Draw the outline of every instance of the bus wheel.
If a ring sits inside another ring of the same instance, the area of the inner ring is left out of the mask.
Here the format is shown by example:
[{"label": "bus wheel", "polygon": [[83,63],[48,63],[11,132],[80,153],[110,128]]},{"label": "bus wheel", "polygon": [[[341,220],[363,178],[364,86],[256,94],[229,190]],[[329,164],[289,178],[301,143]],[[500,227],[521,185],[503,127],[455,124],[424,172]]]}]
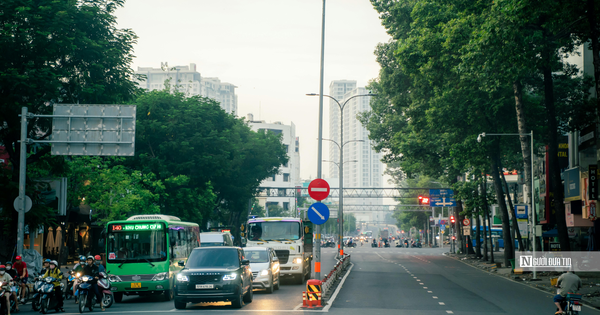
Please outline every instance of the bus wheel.
[{"label": "bus wheel", "polygon": [[166,301],[171,301],[173,298],[173,294],[174,296],[173,290],[167,290],[163,292]]},{"label": "bus wheel", "polygon": [[123,297],[123,293],[117,293],[119,292],[115,293],[114,294],[114,298],[115,302],[120,303],[122,301]]}]

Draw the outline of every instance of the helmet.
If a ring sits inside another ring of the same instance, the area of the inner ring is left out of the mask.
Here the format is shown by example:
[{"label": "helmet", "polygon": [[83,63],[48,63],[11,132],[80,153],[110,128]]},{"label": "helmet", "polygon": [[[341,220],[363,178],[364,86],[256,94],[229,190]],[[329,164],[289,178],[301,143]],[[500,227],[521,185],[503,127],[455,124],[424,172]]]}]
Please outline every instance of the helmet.
[{"label": "helmet", "polygon": [[22,257],[21,256],[17,256],[14,258],[18,261],[22,259]]},{"label": "helmet", "polygon": [[44,259],[44,263],[49,263],[52,261],[50,259],[46,259],[45,261]]},{"label": "helmet", "polygon": [[0,271],[5,271],[6,268],[5,265],[0,265]]},{"label": "helmet", "polygon": [[50,264],[52,264],[56,266],[58,266],[58,262],[56,260],[52,260],[51,262],[50,260]]},{"label": "helmet", "polygon": [[102,259],[100,255],[97,255],[93,258],[96,260],[101,260]]},{"label": "helmet", "polygon": [[85,261],[86,259],[84,255],[80,255],[79,258],[80,261]]},{"label": "helmet", "polygon": [[91,255],[86,258],[89,259],[95,260],[94,256],[91,256]]},{"label": "helmet", "polygon": [[12,262],[9,261],[5,264],[7,265],[11,265],[12,267]]}]

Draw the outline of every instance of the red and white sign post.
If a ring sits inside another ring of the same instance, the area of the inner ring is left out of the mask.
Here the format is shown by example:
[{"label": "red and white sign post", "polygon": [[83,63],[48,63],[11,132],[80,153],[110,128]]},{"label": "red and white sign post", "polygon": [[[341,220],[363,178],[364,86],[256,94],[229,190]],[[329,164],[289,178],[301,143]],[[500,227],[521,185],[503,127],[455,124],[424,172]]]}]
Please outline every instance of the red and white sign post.
[{"label": "red and white sign post", "polygon": [[314,200],[320,201],[325,199],[328,197],[330,192],[330,187],[326,180],[320,179],[316,179],[312,181],[311,182],[308,187],[308,192],[311,198],[316,199]]}]

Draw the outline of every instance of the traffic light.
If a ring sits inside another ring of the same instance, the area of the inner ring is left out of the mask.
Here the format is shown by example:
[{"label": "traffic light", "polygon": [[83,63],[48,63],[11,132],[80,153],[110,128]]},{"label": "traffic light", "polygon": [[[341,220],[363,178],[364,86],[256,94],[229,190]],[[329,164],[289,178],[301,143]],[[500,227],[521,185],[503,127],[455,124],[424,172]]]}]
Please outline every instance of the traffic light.
[{"label": "traffic light", "polygon": [[452,214],[450,217],[450,221],[453,225],[456,221],[455,218]]},{"label": "traffic light", "polygon": [[421,205],[422,205],[423,197],[424,196],[418,196],[418,204]]},{"label": "traffic light", "polygon": [[421,205],[429,205],[429,197],[423,196],[419,195],[421,196],[418,196],[418,204]]}]

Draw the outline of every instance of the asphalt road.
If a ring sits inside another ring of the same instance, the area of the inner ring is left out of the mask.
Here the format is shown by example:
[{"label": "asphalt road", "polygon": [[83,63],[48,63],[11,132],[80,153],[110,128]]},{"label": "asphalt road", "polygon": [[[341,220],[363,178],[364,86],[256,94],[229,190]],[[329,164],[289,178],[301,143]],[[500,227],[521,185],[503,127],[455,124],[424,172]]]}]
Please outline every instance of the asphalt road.
[{"label": "asphalt road", "polygon": [[[422,314],[435,315],[446,314],[554,314],[552,298],[549,294],[498,276],[492,275],[455,260],[441,255],[449,249],[414,248],[375,248],[360,246],[345,251],[351,254],[352,268],[330,305],[321,310],[335,315]],[[125,297],[122,303],[116,303],[102,314],[144,313],[148,314],[172,312],[179,313],[205,312],[219,314],[250,313],[263,314],[275,314],[307,312],[300,308],[302,300],[301,292],[305,290],[304,285],[297,285],[283,282],[280,290],[270,294],[257,290],[254,294],[254,301],[246,305],[240,310],[232,309],[228,303],[212,303],[188,304],[187,310],[175,310],[172,302],[167,302],[160,296],[134,297]],[[322,250],[322,261],[323,271],[335,264],[335,249],[328,248]],[[71,300],[66,302],[66,314],[78,314],[75,303]],[[600,311],[584,307],[582,314],[600,314]],[[34,313],[31,309],[31,304],[26,304],[20,314]],[[101,312],[97,307],[93,313]]]}]

